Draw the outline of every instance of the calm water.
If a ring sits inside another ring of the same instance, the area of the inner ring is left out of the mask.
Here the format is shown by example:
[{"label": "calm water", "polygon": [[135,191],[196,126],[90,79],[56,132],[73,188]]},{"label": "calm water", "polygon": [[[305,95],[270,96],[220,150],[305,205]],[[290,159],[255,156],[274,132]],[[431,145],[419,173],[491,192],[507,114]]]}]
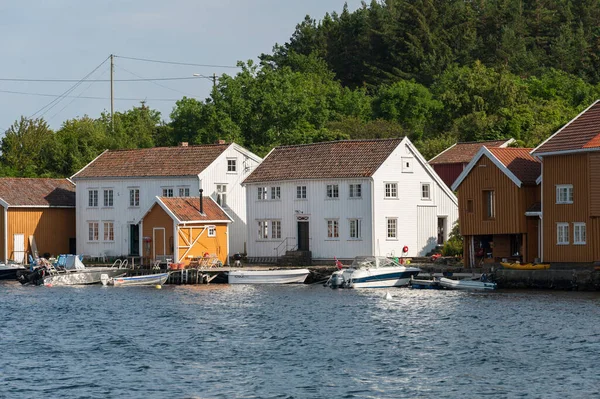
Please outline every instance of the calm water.
[{"label": "calm water", "polygon": [[600,294],[517,291],[488,293],[473,293],[400,289],[392,290],[393,298],[387,301],[382,290],[333,290],[319,286],[167,286],[160,290],[149,287],[116,288],[112,287],[55,288],[23,287],[13,282],[0,283],[0,397],[13,398],[349,398],[510,397],[599,397],[600,381]]}]

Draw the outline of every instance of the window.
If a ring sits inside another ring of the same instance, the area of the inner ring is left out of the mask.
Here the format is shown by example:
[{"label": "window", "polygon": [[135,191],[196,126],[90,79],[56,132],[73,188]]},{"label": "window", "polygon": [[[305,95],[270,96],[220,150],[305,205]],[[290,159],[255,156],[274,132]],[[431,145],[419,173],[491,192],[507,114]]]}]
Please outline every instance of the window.
[{"label": "window", "polygon": [[584,223],[573,223],[574,235],[573,243],[576,245],[585,245],[586,243],[586,224]]},{"label": "window", "polygon": [[272,221],[271,224],[271,238],[276,239],[280,239],[281,237],[281,221],[277,220],[279,221]]},{"label": "window", "polygon": [[268,221],[258,221],[258,229],[259,227],[258,233],[259,239],[268,239]]},{"label": "window", "polygon": [[413,163],[413,158],[409,157],[402,157],[402,172],[405,173],[412,173],[413,171],[412,167]]},{"label": "window", "polygon": [[214,226],[208,226],[208,237],[216,237],[216,227]]},{"label": "window", "polygon": [[234,159],[227,159],[227,172],[230,173],[236,173],[237,171],[237,159],[233,158]]},{"label": "window", "polygon": [[557,245],[568,245],[569,243],[569,224],[567,223],[557,223]]},{"label": "window", "polygon": [[111,189],[104,189],[103,192],[103,206],[106,207],[113,207],[113,190]]},{"label": "window", "polygon": [[99,223],[97,222],[88,222],[88,241],[98,241],[99,239],[99,230],[98,232],[99,227]]},{"label": "window", "polygon": [[469,213],[473,213],[473,201],[472,199],[468,199],[466,203],[466,211]]},{"label": "window", "polygon": [[97,189],[93,189],[88,191],[88,206],[91,207],[98,207],[98,191]]},{"label": "window", "polygon": [[165,197],[172,197],[174,196],[174,192],[173,188],[169,188],[167,187],[162,189],[162,196]]},{"label": "window", "polygon": [[339,186],[336,184],[329,184],[331,185],[327,185],[327,190],[326,194],[327,198],[339,198]]},{"label": "window", "polygon": [[349,235],[350,239],[361,239],[361,220],[359,219],[350,219],[349,222]]},{"label": "window", "polygon": [[495,214],[495,191],[491,190],[484,190],[483,193],[483,197],[485,213],[485,218],[488,219],[494,219],[496,215]]},{"label": "window", "polygon": [[266,200],[267,198],[267,187],[258,187],[258,200]]},{"label": "window", "polygon": [[179,197],[189,197],[190,195],[190,191],[189,187],[179,187],[178,189]]},{"label": "window", "polygon": [[227,192],[226,194],[227,189],[227,185],[225,184],[217,184],[216,187],[216,199],[218,204],[222,207],[227,207]]},{"label": "window", "polygon": [[335,220],[327,220],[327,237],[330,238],[339,238],[339,223],[337,219],[333,219]]},{"label": "window", "polygon": [[277,200],[281,199],[281,188],[279,187],[271,187],[271,200]]},{"label": "window", "polygon": [[350,184],[349,187],[349,197],[352,198],[361,198],[362,196],[362,188],[361,184]]},{"label": "window", "polygon": [[398,198],[397,183],[385,183],[385,198]]},{"label": "window", "polygon": [[428,183],[422,183],[421,186],[421,196],[422,200],[430,200],[431,198],[431,191],[430,184]]},{"label": "window", "polygon": [[559,204],[572,204],[573,202],[573,186],[571,185],[556,185],[556,203]]},{"label": "window", "polygon": [[297,199],[306,199],[307,197],[307,187],[305,186],[297,186]]},{"label": "window", "polygon": [[390,239],[397,239],[397,218],[387,218],[387,238]]},{"label": "window", "polygon": [[129,190],[129,206],[132,207],[139,207],[140,203],[139,199],[140,197],[139,195],[140,193],[138,188],[134,188]]},{"label": "window", "polygon": [[104,241],[114,241],[114,222],[104,222],[103,225]]}]

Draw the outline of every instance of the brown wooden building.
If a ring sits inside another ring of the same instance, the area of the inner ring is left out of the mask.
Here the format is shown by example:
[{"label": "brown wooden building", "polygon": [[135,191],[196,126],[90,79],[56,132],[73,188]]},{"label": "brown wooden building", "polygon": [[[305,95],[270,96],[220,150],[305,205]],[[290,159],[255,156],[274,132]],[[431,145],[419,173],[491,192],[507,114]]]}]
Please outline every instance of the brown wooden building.
[{"label": "brown wooden building", "polygon": [[36,252],[40,254],[58,255],[62,253],[75,253],[75,185],[67,179],[23,178],[0,178],[0,259],[5,261],[12,260],[19,262],[27,261],[27,255]]},{"label": "brown wooden building", "polygon": [[510,139],[508,140],[480,141],[481,142],[462,142],[456,143],[433,158],[428,162],[443,181],[450,188],[469,163],[482,147],[493,148],[504,148],[511,144],[514,140]]},{"label": "brown wooden building", "polygon": [[533,262],[538,256],[538,239],[540,188],[536,182],[541,172],[541,163],[530,155],[530,149],[518,148],[488,148],[483,146],[478,152],[453,184],[452,189],[458,192],[460,231],[464,238],[464,252],[465,266],[475,266],[482,262],[516,261],[523,262]]},{"label": "brown wooden building", "polygon": [[542,192],[541,210],[542,214],[542,261],[551,263],[576,262],[588,263],[600,261],[600,101],[596,102],[559,130],[531,153],[542,160],[543,168],[541,180]]}]

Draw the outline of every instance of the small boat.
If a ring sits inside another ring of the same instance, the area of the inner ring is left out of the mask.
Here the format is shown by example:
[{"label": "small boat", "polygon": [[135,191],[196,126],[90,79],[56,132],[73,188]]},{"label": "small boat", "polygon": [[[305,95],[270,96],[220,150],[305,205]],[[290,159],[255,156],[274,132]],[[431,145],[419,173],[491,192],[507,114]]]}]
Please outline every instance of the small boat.
[{"label": "small boat", "polygon": [[464,290],[496,290],[497,284],[493,282],[478,280],[468,280],[470,279],[455,280],[443,277],[439,279],[439,284],[443,287],[447,289]]},{"label": "small boat", "polygon": [[542,270],[549,269],[551,265],[547,264],[535,264],[529,263],[525,264],[517,263],[508,263],[502,262],[500,263],[504,268],[508,269],[521,270]]},{"label": "small boat", "polygon": [[438,279],[435,278],[431,279],[417,279],[411,278],[409,284],[410,287],[414,289],[441,289],[443,288],[440,284]]},{"label": "small boat", "polygon": [[405,286],[409,284],[410,279],[419,273],[421,269],[414,267],[409,267],[402,265],[394,258],[382,256],[357,256],[350,267],[336,271],[332,275],[325,285],[334,288],[381,288]]},{"label": "small boat", "polygon": [[148,286],[163,285],[167,280],[169,276],[169,273],[161,273],[155,274],[138,276],[124,277],[125,276],[117,277],[110,277],[106,274],[101,275],[101,281],[104,286],[110,285],[119,286]]},{"label": "small boat", "polygon": [[13,280],[17,279],[17,273],[20,271],[24,271],[27,269],[23,265],[15,263],[0,263],[0,280]]},{"label": "small boat", "polygon": [[311,271],[307,269],[282,269],[280,270],[237,270],[228,272],[228,284],[278,284],[303,283]]}]

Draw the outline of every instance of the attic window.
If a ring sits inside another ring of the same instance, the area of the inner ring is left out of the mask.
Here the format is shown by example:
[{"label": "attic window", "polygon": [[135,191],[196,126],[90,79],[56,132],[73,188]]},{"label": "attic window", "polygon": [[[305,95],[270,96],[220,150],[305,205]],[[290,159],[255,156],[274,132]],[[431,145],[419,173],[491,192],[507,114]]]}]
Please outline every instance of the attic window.
[{"label": "attic window", "polygon": [[412,173],[413,171],[413,158],[411,157],[402,157],[402,173]]}]

